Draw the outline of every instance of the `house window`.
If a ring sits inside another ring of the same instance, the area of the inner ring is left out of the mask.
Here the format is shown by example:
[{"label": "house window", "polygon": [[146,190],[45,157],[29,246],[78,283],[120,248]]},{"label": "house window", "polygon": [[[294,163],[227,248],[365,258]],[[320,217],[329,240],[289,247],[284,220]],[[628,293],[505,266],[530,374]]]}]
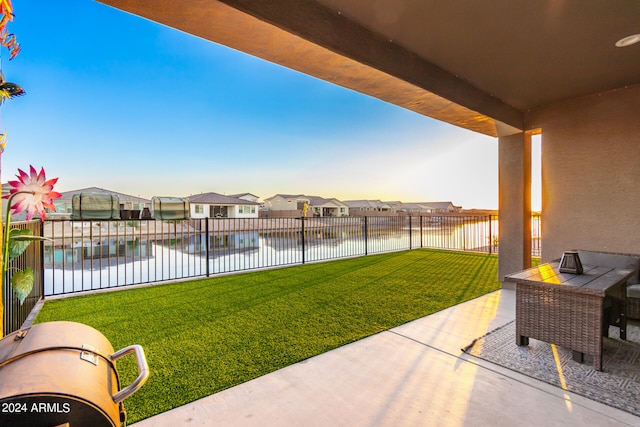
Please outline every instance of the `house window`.
[{"label": "house window", "polygon": [[241,205],[242,206],[238,206],[238,212],[242,214],[256,213],[256,208],[255,206]]},{"label": "house window", "polygon": [[194,209],[196,214],[202,214],[204,212],[203,207],[203,205],[196,204]]}]

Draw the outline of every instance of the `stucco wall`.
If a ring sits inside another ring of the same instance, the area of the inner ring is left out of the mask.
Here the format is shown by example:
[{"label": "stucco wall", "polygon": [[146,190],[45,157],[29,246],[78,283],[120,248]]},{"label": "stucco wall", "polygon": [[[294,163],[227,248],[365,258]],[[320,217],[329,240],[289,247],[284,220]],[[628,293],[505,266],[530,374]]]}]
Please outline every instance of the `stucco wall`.
[{"label": "stucco wall", "polygon": [[298,210],[298,201],[303,202],[309,200],[303,199],[298,200],[294,198],[290,199],[286,199],[279,196],[277,196],[265,202],[265,205],[268,206],[271,211],[289,211]]},{"label": "stucco wall", "polygon": [[630,87],[549,106],[528,115],[527,122],[530,128],[542,128],[542,238],[543,262],[558,258],[565,249],[585,249],[627,253],[640,253],[640,86]]},{"label": "stucco wall", "polygon": [[[228,207],[228,218],[258,218],[258,213],[259,207],[256,205],[234,205]],[[240,206],[253,206],[255,212],[243,213],[239,213]]]}]

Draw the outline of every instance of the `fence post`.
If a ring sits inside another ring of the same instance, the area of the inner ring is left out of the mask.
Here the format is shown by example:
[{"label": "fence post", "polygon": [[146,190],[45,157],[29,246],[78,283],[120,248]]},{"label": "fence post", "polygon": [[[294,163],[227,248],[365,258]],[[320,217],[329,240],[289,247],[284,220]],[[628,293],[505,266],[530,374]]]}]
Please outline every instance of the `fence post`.
[{"label": "fence post", "polygon": [[210,246],[209,224],[209,218],[204,218],[205,224],[205,251],[206,257],[205,255],[206,263],[206,277],[210,277],[210,269],[209,265],[210,261],[210,251],[209,244]]},{"label": "fence post", "polygon": [[[41,299],[44,299],[44,240],[41,240],[38,242],[40,251],[39,252],[40,257],[39,262],[39,271],[40,279],[39,288],[40,286],[39,294]],[[44,221],[40,218],[39,225],[39,236],[44,238]]]},{"label": "fence post", "polygon": [[368,255],[368,217],[366,216],[363,217],[364,221],[363,226],[364,241],[365,245],[365,256]]},{"label": "fence post", "polygon": [[420,231],[420,248],[423,248],[423,217],[421,214],[420,217],[419,225]]},{"label": "fence post", "polygon": [[409,222],[409,248],[411,251],[412,247],[412,216],[410,215],[408,216]]},{"label": "fence post", "polygon": [[305,254],[305,218],[303,215],[301,218],[301,236],[302,256],[302,264],[304,264],[306,259]]}]

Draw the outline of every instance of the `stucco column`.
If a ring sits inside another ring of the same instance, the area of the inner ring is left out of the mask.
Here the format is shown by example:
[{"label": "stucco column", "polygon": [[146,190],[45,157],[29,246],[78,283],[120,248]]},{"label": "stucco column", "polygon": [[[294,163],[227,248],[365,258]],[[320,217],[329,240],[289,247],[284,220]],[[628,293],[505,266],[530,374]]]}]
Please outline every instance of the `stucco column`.
[{"label": "stucco column", "polygon": [[[531,267],[531,135],[526,133],[518,133],[513,135],[499,137],[499,249],[498,277],[501,282],[505,275]],[[502,283],[508,286],[510,283]]]}]

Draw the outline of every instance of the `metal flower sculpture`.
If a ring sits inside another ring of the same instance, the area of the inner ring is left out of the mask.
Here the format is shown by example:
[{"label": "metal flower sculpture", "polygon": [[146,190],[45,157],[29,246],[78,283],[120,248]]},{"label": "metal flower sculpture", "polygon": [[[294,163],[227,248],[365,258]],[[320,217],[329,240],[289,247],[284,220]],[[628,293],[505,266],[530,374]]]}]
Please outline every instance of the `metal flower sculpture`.
[{"label": "metal flower sculpture", "polygon": [[45,170],[42,167],[39,174],[34,167],[30,166],[30,174],[18,169],[18,181],[9,181],[8,184],[12,187],[9,193],[5,198],[13,199],[14,203],[10,207],[14,214],[27,211],[26,221],[31,220],[37,212],[44,221],[46,214],[45,207],[55,211],[55,207],[52,201],[55,198],[61,197],[60,193],[53,191],[53,187],[59,178],[46,180]]},{"label": "metal flower sculpture", "polygon": [[[43,220],[46,215],[45,207],[55,211],[53,199],[61,197],[60,193],[53,191],[53,187],[58,178],[47,180],[43,167],[38,173],[34,167],[30,165],[30,174],[18,169],[17,181],[8,181],[11,188],[9,195],[2,197],[8,199],[4,231],[3,252],[1,273],[3,278],[7,277],[9,263],[24,252],[32,241],[49,240],[40,236],[33,236],[30,230],[26,229],[10,228],[11,213],[15,214],[25,211],[27,212],[27,220],[31,220],[37,212]],[[11,284],[15,293],[21,304],[31,292],[34,282],[34,277],[32,268],[27,268],[23,271],[14,272],[11,278]]]}]

